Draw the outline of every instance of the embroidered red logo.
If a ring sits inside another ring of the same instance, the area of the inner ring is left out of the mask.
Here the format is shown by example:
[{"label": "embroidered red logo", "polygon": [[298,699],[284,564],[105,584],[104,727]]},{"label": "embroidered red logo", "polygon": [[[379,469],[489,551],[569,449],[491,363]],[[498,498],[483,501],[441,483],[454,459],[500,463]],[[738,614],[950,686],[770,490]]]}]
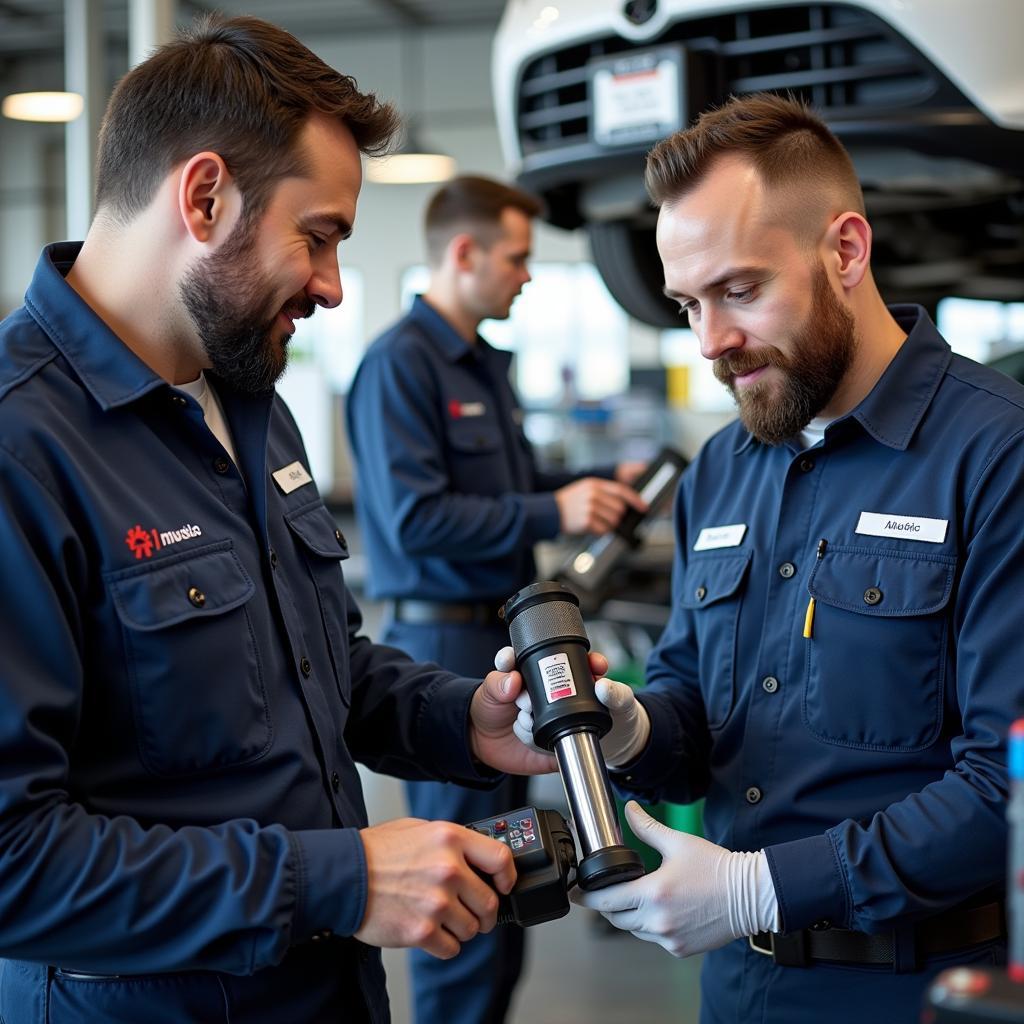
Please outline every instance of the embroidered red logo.
[{"label": "embroidered red logo", "polygon": [[152,556],[156,532],[154,530],[152,537],[149,531],[143,529],[141,525],[137,524],[128,530],[125,537],[125,541],[129,548],[137,559],[148,558]]},{"label": "embroidered red logo", "polygon": [[455,399],[449,400],[448,407],[449,415],[453,418],[460,418],[462,415],[462,403]]},{"label": "embroidered red logo", "polygon": [[202,536],[202,531],[200,527],[188,523],[178,529],[167,531],[159,531],[155,529],[144,529],[139,523],[127,530],[125,537],[125,542],[137,560],[151,557],[155,551],[183,540],[194,538]]}]

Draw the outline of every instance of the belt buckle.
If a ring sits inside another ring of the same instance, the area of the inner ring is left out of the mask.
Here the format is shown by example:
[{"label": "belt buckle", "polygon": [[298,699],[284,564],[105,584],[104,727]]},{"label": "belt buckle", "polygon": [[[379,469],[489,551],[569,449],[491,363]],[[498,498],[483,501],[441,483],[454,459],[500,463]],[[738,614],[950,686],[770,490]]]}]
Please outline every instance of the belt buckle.
[{"label": "belt buckle", "polygon": [[[774,959],[775,954],[774,945],[774,932],[761,932],[748,936],[748,942],[751,949],[762,955],[768,956]],[[756,940],[766,936],[768,947],[767,949],[757,944]]]}]

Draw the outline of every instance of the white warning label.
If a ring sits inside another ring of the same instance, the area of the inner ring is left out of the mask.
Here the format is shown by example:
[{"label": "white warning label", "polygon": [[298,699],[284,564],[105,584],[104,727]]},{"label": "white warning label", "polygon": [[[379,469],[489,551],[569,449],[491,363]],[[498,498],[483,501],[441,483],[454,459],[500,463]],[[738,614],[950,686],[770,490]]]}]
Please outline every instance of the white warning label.
[{"label": "white warning label", "polygon": [[548,702],[553,703],[561,699],[576,696],[576,689],[567,654],[559,653],[539,660],[538,664],[546,689]]}]

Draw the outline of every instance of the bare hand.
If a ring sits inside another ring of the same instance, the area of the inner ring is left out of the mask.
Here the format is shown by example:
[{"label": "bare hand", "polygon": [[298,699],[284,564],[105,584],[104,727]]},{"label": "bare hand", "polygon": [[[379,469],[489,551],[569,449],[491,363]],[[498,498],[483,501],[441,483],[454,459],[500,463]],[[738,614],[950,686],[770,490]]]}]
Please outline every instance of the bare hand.
[{"label": "bare hand", "polygon": [[[471,724],[471,743],[474,756],[495,769],[516,774],[541,774],[553,772],[558,768],[555,758],[532,744],[521,741],[514,730],[519,713],[516,698],[525,691],[520,673],[515,670],[515,659],[512,647],[506,647],[497,652],[494,662],[498,671],[489,674],[474,695],[470,710]],[[590,671],[597,677],[608,671],[608,661],[603,655],[591,651],[589,658]]]},{"label": "bare hand", "polygon": [[[369,945],[381,947],[418,947],[443,960],[459,954],[461,943],[494,928],[499,901],[495,888],[502,893],[510,892],[516,875],[511,852],[504,844],[457,824],[403,818],[360,830],[367,863],[368,891],[365,917],[354,937]],[[475,873],[474,866],[493,878],[494,888]]]},{"label": "bare hand", "polygon": [[624,461],[616,465],[615,472],[615,479],[620,482],[632,486],[636,480],[647,468],[649,464],[642,461]]},{"label": "bare hand", "polygon": [[629,506],[641,512],[647,512],[647,506],[638,493],[624,483],[588,476],[554,492],[559,513],[562,532],[569,534],[604,534],[616,528]]},{"label": "bare hand", "polygon": [[524,746],[516,737],[512,727],[519,713],[515,701],[523,686],[521,675],[514,670],[514,659],[509,669],[489,673],[474,693],[470,708],[470,741],[473,754],[477,759],[497,770],[522,775],[546,774],[557,770],[557,764],[553,756]]}]

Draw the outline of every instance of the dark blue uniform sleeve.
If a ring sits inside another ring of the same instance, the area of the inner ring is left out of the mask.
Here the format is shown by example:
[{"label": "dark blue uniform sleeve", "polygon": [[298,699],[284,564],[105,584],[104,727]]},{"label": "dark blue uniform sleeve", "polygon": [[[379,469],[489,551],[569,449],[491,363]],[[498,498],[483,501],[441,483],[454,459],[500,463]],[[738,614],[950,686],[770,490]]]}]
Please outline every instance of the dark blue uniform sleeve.
[{"label": "dark blue uniform sleeve", "polygon": [[961,546],[966,555],[955,598],[952,626],[956,668],[955,686],[962,730],[951,742],[953,766],[942,778],[879,811],[866,821],[843,820],[822,835],[766,848],[785,929],[804,927],[823,917],[869,933],[884,930],[893,919],[938,911],[1003,880],[1007,835],[1005,818],[1008,795],[1006,740],[1012,720],[1020,714],[1022,704],[1020,620],[1021,567],[1024,563],[1024,437],[1017,435],[996,454],[968,495],[961,525]]},{"label": "dark blue uniform sleeve", "polygon": [[[429,663],[416,663],[399,649],[372,642],[359,633],[362,620],[355,601],[349,594],[348,625],[353,686],[352,709],[345,741],[354,757],[376,771],[408,779],[432,778],[480,788],[490,787],[502,776],[474,762],[469,741],[469,704],[482,679],[465,679]],[[491,668],[482,664],[481,676]]]},{"label": "dark blue uniform sleeve", "polygon": [[359,478],[370,508],[391,533],[393,546],[413,557],[437,556],[449,559],[485,560],[515,553],[537,541],[556,537],[560,526],[557,506],[552,493],[507,493],[494,496],[455,493],[446,470],[443,448],[444,432],[434,380],[427,367],[415,359],[385,358],[371,351],[363,363],[349,398],[350,437],[360,466],[372,466],[376,470]]},{"label": "dark blue uniform sleeve", "polygon": [[365,865],[358,833],[353,829],[290,832],[280,825],[263,826],[244,818],[205,827],[172,827],[94,813],[68,783],[78,735],[85,713],[87,683],[80,652],[87,643],[81,614],[97,584],[88,572],[87,555],[58,498],[6,452],[0,452],[0,547],[5,565],[0,598],[0,905],[0,955],[87,971],[137,973],[200,968],[243,974],[280,961],[290,944],[325,926],[347,935],[359,927],[365,907]]}]

